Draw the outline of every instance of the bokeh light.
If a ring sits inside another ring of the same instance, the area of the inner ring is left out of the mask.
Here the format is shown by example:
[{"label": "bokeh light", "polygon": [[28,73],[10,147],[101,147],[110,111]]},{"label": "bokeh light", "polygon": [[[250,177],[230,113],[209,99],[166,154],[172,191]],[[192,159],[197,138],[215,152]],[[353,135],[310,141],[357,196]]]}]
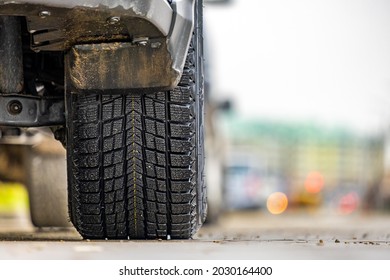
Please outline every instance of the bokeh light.
[{"label": "bokeh light", "polygon": [[359,197],[357,193],[355,192],[349,192],[340,198],[339,203],[339,211],[340,213],[345,215],[350,214],[355,211],[358,207],[359,203]]},{"label": "bokeh light", "polygon": [[324,178],[322,174],[320,172],[314,171],[315,172],[310,172],[307,176],[304,184],[305,188],[308,193],[319,193],[322,189],[324,185]]},{"label": "bokeh light", "polygon": [[280,192],[275,192],[270,195],[267,200],[267,208],[270,213],[273,214],[277,215],[282,213],[287,209],[288,203],[288,199],[286,195],[284,193]]}]

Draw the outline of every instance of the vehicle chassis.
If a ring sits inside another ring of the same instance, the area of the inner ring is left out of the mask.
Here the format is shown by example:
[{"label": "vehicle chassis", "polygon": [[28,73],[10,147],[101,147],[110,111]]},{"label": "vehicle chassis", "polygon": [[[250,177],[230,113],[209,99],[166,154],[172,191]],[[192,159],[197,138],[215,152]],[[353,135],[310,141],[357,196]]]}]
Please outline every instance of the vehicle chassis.
[{"label": "vehicle chassis", "polygon": [[[193,20],[195,0],[180,0],[176,1],[158,0],[67,0],[32,0],[12,1],[0,0],[0,103],[0,126],[29,127],[47,126],[60,127],[65,125],[66,117],[64,94],[83,92],[101,93],[107,90],[120,93],[125,91],[131,93],[173,89],[177,85],[182,73],[194,26]],[[46,84],[45,93],[39,92],[36,80],[41,80]],[[32,60],[30,68],[26,70],[26,60]],[[54,57],[58,63],[48,63]],[[55,90],[50,85],[57,85]]]}]

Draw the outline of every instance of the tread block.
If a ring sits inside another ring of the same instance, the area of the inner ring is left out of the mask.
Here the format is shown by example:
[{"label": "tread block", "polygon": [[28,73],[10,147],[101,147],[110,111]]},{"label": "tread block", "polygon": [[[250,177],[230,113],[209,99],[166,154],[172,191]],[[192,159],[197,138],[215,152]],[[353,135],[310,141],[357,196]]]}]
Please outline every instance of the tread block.
[{"label": "tread block", "polygon": [[183,214],[190,213],[191,211],[191,207],[193,207],[189,204],[172,204],[171,206],[172,214]]},{"label": "tread block", "polygon": [[115,149],[121,149],[123,144],[121,143],[123,142],[122,138],[123,138],[121,134],[117,134],[110,137],[104,138],[103,141],[103,152],[107,152],[111,151]]},{"label": "tread block", "polygon": [[183,192],[187,192],[191,191],[194,187],[194,183],[193,183],[189,181],[183,181],[179,182],[172,182],[171,185],[171,190],[174,192],[179,192],[177,193]]},{"label": "tread block", "polygon": [[97,126],[93,123],[89,124],[86,124],[81,126],[77,126],[76,129],[76,134],[79,139],[93,139],[99,136],[99,131]]},{"label": "tread block", "polygon": [[85,140],[78,140],[79,144],[76,148],[75,146],[74,152],[80,154],[88,154],[95,153],[100,151],[99,144],[99,139],[89,139]]},{"label": "tread block", "polygon": [[80,157],[75,160],[75,163],[78,167],[83,168],[99,167],[100,163],[100,153],[90,153],[90,154]]},{"label": "tread block", "polygon": [[192,200],[195,196],[195,194],[189,193],[179,193],[181,194],[176,193],[172,193],[171,195],[172,199],[172,202],[177,203],[186,203]]},{"label": "tread block", "polygon": [[170,98],[171,102],[173,102],[185,105],[192,101],[194,101],[192,95],[191,88],[187,87],[176,87],[170,94]]},{"label": "tread block", "polygon": [[146,146],[148,149],[152,149],[157,151],[164,152],[166,151],[166,148],[165,139],[163,139],[151,136],[148,133],[146,136]]},{"label": "tread block", "polygon": [[92,181],[88,180],[86,181],[80,181],[80,191],[86,193],[99,193],[100,191],[100,186],[99,181]]},{"label": "tread block", "polygon": [[190,214],[180,214],[176,215],[172,215],[172,223],[175,224],[188,224],[190,223],[192,218]]},{"label": "tread block", "polygon": [[100,198],[100,193],[94,194],[90,194],[80,193],[79,198],[80,196],[80,202],[84,204],[96,204],[100,203],[101,197]]},{"label": "tread block", "polygon": [[76,122],[84,125],[88,123],[89,122],[94,123],[98,121],[99,119],[99,111],[97,106],[83,106],[82,108],[81,106],[75,114],[76,116]]},{"label": "tread block", "polygon": [[89,204],[82,204],[80,207],[81,212],[84,214],[101,215],[100,203],[95,204],[91,204],[91,203]]},{"label": "tread block", "polygon": [[171,165],[175,167],[179,167],[190,166],[193,164],[194,164],[195,160],[194,156],[192,154],[188,155],[172,155],[172,154],[170,155],[171,161]]},{"label": "tread block", "polygon": [[90,181],[99,180],[100,178],[99,168],[87,168],[81,171],[83,171],[78,174],[78,179],[81,180],[86,181]]},{"label": "tread block", "polygon": [[187,153],[195,149],[195,139],[194,137],[187,140],[183,140],[173,139],[170,140],[171,145],[170,146],[171,151],[175,153]]},{"label": "tread block", "polygon": [[174,180],[188,180],[192,178],[194,176],[195,172],[191,169],[175,168],[171,168],[171,178]]},{"label": "tread block", "polygon": [[193,136],[194,134],[194,124],[190,123],[191,124],[171,124],[171,133],[172,137],[181,138],[189,138]]},{"label": "tread block", "polygon": [[181,105],[171,104],[170,107],[170,117],[172,121],[183,122],[188,122],[193,120],[195,115],[193,109],[193,107],[189,105]]},{"label": "tread block", "polygon": [[103,125],[103,137],[107,137],[115,135],[120,133],[121,134],[122,134],[123,120],[121,119],[112,121],[108,122],[105,122]]}]

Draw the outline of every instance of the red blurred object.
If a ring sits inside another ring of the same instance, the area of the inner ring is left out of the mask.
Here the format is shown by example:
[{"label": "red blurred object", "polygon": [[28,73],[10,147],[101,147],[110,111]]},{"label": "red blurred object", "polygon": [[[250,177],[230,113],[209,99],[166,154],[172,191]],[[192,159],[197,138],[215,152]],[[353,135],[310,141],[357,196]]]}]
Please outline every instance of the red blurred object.
[{"label": "red blurred object", "polygon": [[353,212],[358,208],[359,202],[359,197],[357,193],[355,192],[349,192],[341,197],[339,201],[339,209],[340,213],[345,214],[349,214]]}]

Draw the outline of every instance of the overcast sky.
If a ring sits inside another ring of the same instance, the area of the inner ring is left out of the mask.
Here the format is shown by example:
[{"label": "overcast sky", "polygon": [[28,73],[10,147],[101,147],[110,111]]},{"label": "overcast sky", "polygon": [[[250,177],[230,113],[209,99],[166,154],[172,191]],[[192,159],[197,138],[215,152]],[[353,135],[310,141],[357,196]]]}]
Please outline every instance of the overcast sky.
[{"label": "overcast sky", "polygon": [[225,7],[218,5],[205,5],[205,22],[212,69],[213,85],[216,93],[234,97],[239,113],[247,117],[258,117],[285,120],[308,120],[329,125],[345,126],[364,132],[374,132],[390,126],[390,1],[386,0],[232,0],[233,4]]}]

